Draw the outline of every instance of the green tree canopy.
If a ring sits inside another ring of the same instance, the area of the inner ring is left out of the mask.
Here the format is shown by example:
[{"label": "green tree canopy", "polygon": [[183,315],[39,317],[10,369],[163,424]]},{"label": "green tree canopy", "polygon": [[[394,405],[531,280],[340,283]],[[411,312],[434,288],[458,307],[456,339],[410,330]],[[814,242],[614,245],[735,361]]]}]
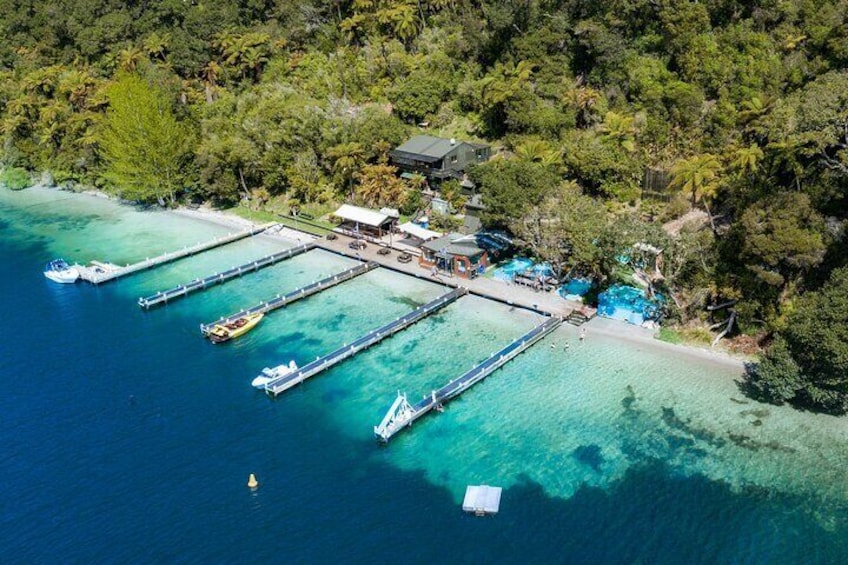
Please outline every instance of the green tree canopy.
[{"label": "green tree canopy", "polygon": [[848,268],[842,268],[833,272],[829,281],[818,291],[808,293],[799,300],[795,312],[789,317],[787,325],[760,364],[748,373],[748,384],[756,391],[770,399],[781,402],[786,401],[800,405],[830,412],[845,413],[848,409]]},{"label": "green tree canopy", "polygon": [[123,198],[141,202],[175,203],[179,192],[191,184],[192,150],[195,136],[191,124],[178,121],[172,109],[173,102],[162,87],[152,80],[135,74],[123,74],[108,89],[109,107],[101,130],[99,143],[101,154],[106,164],[105,176],[111,189]]},{"label": "green tree canopy", "polygon": [[498,159],[472,168],[469,175],[481,188],[485,205],[482,220],[488,225],[506,228],[514,218],[522,218],[528,209],[541,203],[545,196],[559,184],[560,180],[555,172],[550,168],[534,162]]},{"label": "green tree canopy", "polygon": [[782,288],[816,266],[823,260],[826,248],[824,219],[812,208],[808,195],[801,193],[782,193],[771,199],[755,203],[743,213],[740,224],[743,231],[741,257],[746,266],[763,282],[774,287]]},{"label": "green tree canopy", "polygon": [[511,222],[510,227],[520,244],[532,250],[536,256],[550,263],[557,273],[562,274],[566,269],[575,267],[587,271],[596,272],[600,251],[596,243],[605,226],[606,220],[606,212],[602,205],[595,200],[582,194],[580,189],[574,182],[561,184],[546,193],[539,205],[528,208],[524,215]]}]

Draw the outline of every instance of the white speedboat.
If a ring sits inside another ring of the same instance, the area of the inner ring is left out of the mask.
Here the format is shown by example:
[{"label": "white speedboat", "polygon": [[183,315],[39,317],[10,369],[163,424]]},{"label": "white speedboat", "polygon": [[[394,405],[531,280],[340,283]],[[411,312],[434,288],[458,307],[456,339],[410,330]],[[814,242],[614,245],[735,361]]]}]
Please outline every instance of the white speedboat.
[{"label": "white speedboat", "polygon": [[287,364],[282,364],[272,368],[263,368],[261,374],[254,378],[252,382],[252,386],[258,389],[264,389],[267,383],[275,379],[289,374],[297,370],[299,368],[293,359]]},{"label": "white speedboat", "polygon": [[49,279],[58,283],[72,283],[76,282],[80,275],[79,270],[75,267],[70,265],[62,259],[55,259],[47,264],[44,271],[44,275]]}]

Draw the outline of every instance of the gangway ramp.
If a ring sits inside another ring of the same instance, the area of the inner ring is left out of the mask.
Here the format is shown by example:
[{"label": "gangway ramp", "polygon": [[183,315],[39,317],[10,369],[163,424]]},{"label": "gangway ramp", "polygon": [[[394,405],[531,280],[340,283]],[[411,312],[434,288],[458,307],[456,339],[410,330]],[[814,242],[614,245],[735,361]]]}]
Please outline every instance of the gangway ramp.
[{"label": "gangway ramp", "polygon": [[271,395],[276,396],[311,377],[345,360],[391,336],[450,304],[467,293],[467,289],[459,287],[449,292],[401,317],[379,328],[368,333],[350,344],[346,344],[327,355],[319,358],[296,371],[268,382],[265,387],[266,392]]},{"label": "gangway ramp", "polygon": [[269,255],[222,272],[211,275],[201,279],[196,279],[187,283],[178,285],[170,289],[158,292],[153,295],[137,299],[138,303],[142,308],[147,309],[184,297],[194,292],[227,282],[246,273],[257,271],[263,268],[291,258],[311,250],[315,248],[315,244],[310,242],[302,245]]},{"label": "gangway ramp", "polygon": [[374,427],[375,436],[383,442],[387,442],[396,434],[433,409],[440,409],[443,404],[459,395],[549,334],[562,324],[562,319],[558,317],[550,317],[537,326],[458,378],[436,390],[415,405],[411,405],[404,394],[399,394],[380,424]]},{"label": "gangway ramp", "polygon": [[113,264],[93,261],[87,266],[77,265],[81,279],[96,285],[117,279],[144,270],[168,263],[237,241],[263,232],[280,224],[270,224],[230,234],[178,250],[170,252],[132,264],[121,267]]},{"label": "gangway ramp", "polygon": [[379,267],[376,262],[358,263],[353,267],[302,287],[282,296],[278,295],[274,298],[260,303],[253,307],[245,309],[211,323],[200,325],[201,332],[206,336],[215,325],[230,323],[249,314],[266,313],[286,306],[301,299],[311,296],[361,275]]}]

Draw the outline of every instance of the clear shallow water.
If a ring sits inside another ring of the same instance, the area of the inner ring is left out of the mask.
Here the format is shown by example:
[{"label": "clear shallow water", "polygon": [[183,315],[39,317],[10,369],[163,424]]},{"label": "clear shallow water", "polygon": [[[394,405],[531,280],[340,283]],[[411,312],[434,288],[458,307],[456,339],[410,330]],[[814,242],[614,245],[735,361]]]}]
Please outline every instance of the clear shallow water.
[{"label": "clear shallow water", "polygon": [[[400,388],[414,399],[454,377],[534,325],[534,316],[469,297],[273,401],[248,386],[261,367],[294,359],[302,364],[446,291],[428,282],[378,270],[269,315],[255,331],[234,343],[214,347],[200,337],[197,325],[347,267],[351,261],[316,251],[150,312],[139,310],[137,297],[290,245],[277,239],[253,239],[101,287],[53,285],[41,275],[41,264],[53,257],[131,261],[228,231],[210,224],[129,209],[95,198],[38,190],[15,193],[0,191],[1,310],[11,328],[0,347],[0,546],[10,562],[245,561],[272,560],[370,562],[401,557],[404,561],[581,562],[844,562],[847,558],[845,421],[756,404],[741,396],[733,381],[736,371],[593,332],[581,346],[572,327],[561,330],[449,405],[444,414],[426,418],[384,448],[373,443],[371,431]],[[506,486],[500,515],[492,519],[471,519],[458,511],[465,485],[480,482]],[[253,494],[244,485],[248,473],[256,472],[263,486]]]}]

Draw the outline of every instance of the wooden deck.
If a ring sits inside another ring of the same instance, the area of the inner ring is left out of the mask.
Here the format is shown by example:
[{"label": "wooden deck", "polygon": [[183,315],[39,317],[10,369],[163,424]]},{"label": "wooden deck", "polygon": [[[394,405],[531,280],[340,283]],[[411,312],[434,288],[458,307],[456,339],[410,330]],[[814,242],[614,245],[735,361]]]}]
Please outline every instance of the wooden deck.
[{"label": "wooden deck", "polygon": [[544,292],[486,277],[479,277],[472,279],[466,279],[441,273],[436,277],[432,277],[429,270],[418,265],[418,257],[414,256],[410,263],[398,263],[399,251],[392,249],[389,255],[380,255],[376,252],[384,247],[368,242],[366,249],[354,250],[348,247],[352,239],[340,234],[336,240],[316,239],[315,243],[318,247],[344,256],[377,262],[385,268],[456,288],[460,286],[467,288],[470,294],[548,315],[567,318],[574,309],[582,308],[582,304],[566,300],[555,292]]}]

